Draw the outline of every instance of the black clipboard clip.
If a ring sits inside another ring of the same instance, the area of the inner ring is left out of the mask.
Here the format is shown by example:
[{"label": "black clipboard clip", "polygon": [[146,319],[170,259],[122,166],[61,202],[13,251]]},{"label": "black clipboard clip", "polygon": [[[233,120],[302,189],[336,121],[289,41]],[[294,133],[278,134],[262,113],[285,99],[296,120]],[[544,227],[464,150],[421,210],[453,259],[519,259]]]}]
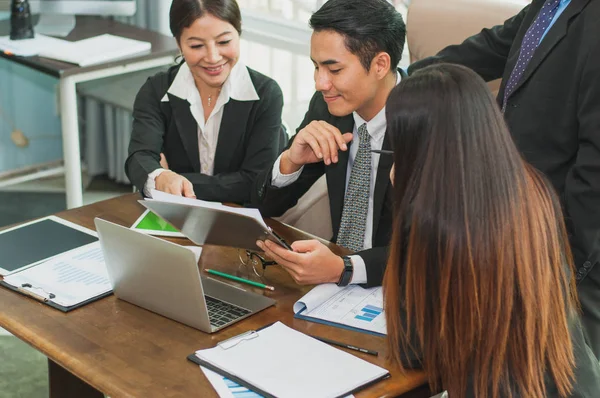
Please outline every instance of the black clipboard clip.
[{"label": "black clipboard clip", "polygon": [[[38,301],[44,302],[48,302],[48,301],[53,299],[57,296],[55,294],[48,292],[44,289],[40,287],[33,286],[29,283],[22,283],[21,287],[17,287],[18,290],[24,294]],[[44,296],[33,292],[34,289],[43,292]]]}]

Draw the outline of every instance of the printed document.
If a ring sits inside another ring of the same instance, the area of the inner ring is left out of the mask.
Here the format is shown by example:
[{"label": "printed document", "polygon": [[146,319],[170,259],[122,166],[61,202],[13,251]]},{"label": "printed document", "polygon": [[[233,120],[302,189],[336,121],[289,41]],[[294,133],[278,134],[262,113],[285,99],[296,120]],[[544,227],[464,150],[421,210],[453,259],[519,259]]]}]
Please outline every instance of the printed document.
[{"label": "printed document", "polygon": [[112,290],[100,245],[100,241],[90,244],[54,257],[49,260],[17,273],[5,277],[4,282],[19,288],[27,290],[37,295],[45,298],[57,304],[67,307],[72,306]]},{"label": "printed document", "polygon": [[316,286],[293,305],[294,312],[298,318],[316,321],[320,320],[324,323],[330,323],[348,326],[352,328],[360,329],[384,335],[387,333],[386,328],[385,316],[383,308],[383,296],[381,287],[365,289],[357,285],[351,285],[344,287],[340,287],[335,284],[330,283]]}]

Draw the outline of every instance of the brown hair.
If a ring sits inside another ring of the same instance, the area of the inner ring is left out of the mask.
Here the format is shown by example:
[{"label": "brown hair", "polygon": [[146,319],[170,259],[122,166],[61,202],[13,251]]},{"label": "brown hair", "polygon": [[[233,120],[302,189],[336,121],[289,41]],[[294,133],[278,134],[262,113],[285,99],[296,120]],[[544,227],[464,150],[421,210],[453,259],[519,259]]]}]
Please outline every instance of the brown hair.
[{"label": "brown hair", "polygon": [[388,128],[394,150],[395,170],[394,182],[395,214],[391,251],[383,282],[390,360],[399,366],[407,353],[419,353],[433,389],[447,389],[450,397],[463,397],[470,388],[477,397],[545,397],[545,375],[554,380],[561,396],[567,396],[572,388],[574,358],[569,329],[569,318],[576,310],[571,255],[558,199],[543,177],[523,161],[512,140],[499,109],[482,79],[468,69],[457,65],[439,64],[423,69],[404,81],[391,92],[386,108]]}]

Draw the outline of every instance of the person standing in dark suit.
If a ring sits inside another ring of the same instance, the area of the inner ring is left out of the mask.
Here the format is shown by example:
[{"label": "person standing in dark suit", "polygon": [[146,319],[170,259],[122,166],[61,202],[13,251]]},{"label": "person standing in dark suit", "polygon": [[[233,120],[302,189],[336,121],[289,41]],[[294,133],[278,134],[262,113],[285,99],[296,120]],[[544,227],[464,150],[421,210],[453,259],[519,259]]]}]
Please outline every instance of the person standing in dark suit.
[{"label": "person standing in dark suit", "polygon": [[249,202],[252,183],[258,173],[271,164],[287,141],[281,122],[283,99],[281,89],[275,81],[245,66],[239,61],[241,24],[240,10],[235,0],[173,0],[170,11],[170,26],[185,61],[148,79],[136,97],[133,114],[133,128],[125,170],[130,180],[146,196],[151,196],[151,188],[173,194],[213,201],[225,201],[243,204]]},{"label": "person standing in dark suit", "polygon": [[391,158],[370,151],[390,148],[386,134],[385,103],[389,93],[401,79],[403,72],[397,69],[401,56],[405,38],[405,25],[401,16],[387,0],[329,0],[309,19],[313,32],[311,42],[311,58],[314,64],[316,92],[311,101],[305,117],[291,143],[270,168],[259,176],[253,192],[252,204],[258,207],[264,216],[279,216],[296,204],[298,200],[320,176],[326,173],[333,231],[333,241],[357,254],[346,257],[336,256],[324,245],[315,240],[293,242],[293,251],[286,250],[268,241],[256,243],[271,257],[286,269],[298,283],[307,284],[334,282],[342,286],[352,283],[375,285],[381,284],[386,261],[392,215],[391,211],[389,174]]},{"label": "person standing in dark suit", "polygon": [[410,65],[409,74],[435,62],[457,63],[471,68],[487,81],[503,77],[497,100],[502,109],[515,143],[525,159],[548,177],[560,196],[572,251],[574,255],[579,297],[583,313],[583,320],[592,349],[600,358],[600,264],[600,199],[600,0],[535,0],[517,15],[509,19],[502,25],[487,29],[467,39],[461,44],[447,47],[434,56]]},{"label": "person standing in dark suit", "polygon": [[424,368],[432,391],[447,390],[449,397],[591,398],[600,396],[600,365],[585,340],[576,298],[572,258],[558,196],[545,176],[523,160],[512,139],[502,115],[484,81],[473,71],[460,65],[438,64],[421,69],[402,82],[389,96],[386,111],[394,163],[393,181],[395,214],[390,254],[383,284],[383,293],[387,332],[387,353],[391,363],[404,368]]}]

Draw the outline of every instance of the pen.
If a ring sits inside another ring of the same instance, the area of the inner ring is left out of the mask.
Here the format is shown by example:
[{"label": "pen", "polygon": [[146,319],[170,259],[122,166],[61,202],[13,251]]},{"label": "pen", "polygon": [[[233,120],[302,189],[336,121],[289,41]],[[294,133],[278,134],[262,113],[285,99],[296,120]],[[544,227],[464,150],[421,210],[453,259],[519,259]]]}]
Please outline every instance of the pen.
[{"label": "pen", "polygon": [[270,231],[279,241],[285,248],[291,251],[293,251],[292,247],[278,234],[273,230],[271,228]]},{"label": "pen", "polygon": [[376,153],[382,155],[393,155],[393,151],[391,150],[381,150],[373,149],[369,151],[373,152],[371,153]]},{"label": "pen", "polygon": [[45,302],[50,301],[47,298],[40,296],[34,293],[22,288],[17,287],[16,289],[23,294],[30,297],[35,300],[42,302]]},{"label": "pen", "polygon": [[364,348],[362,348],[347,344],[335,341],[325,338],[312,335],[309,335],[312,337],[323,342],[333,345],[349,349],[376,356],[378,356],[378,352]]},{"label": "pen", "polygon": [[274,291],[274,287],[273,286],[269,286],[262,283],[257,282],[225,273],[218,271],[210,269],[205,269],[206,272],[211,274],[216,275],[239,282],[248,284],[257,287]]}]

